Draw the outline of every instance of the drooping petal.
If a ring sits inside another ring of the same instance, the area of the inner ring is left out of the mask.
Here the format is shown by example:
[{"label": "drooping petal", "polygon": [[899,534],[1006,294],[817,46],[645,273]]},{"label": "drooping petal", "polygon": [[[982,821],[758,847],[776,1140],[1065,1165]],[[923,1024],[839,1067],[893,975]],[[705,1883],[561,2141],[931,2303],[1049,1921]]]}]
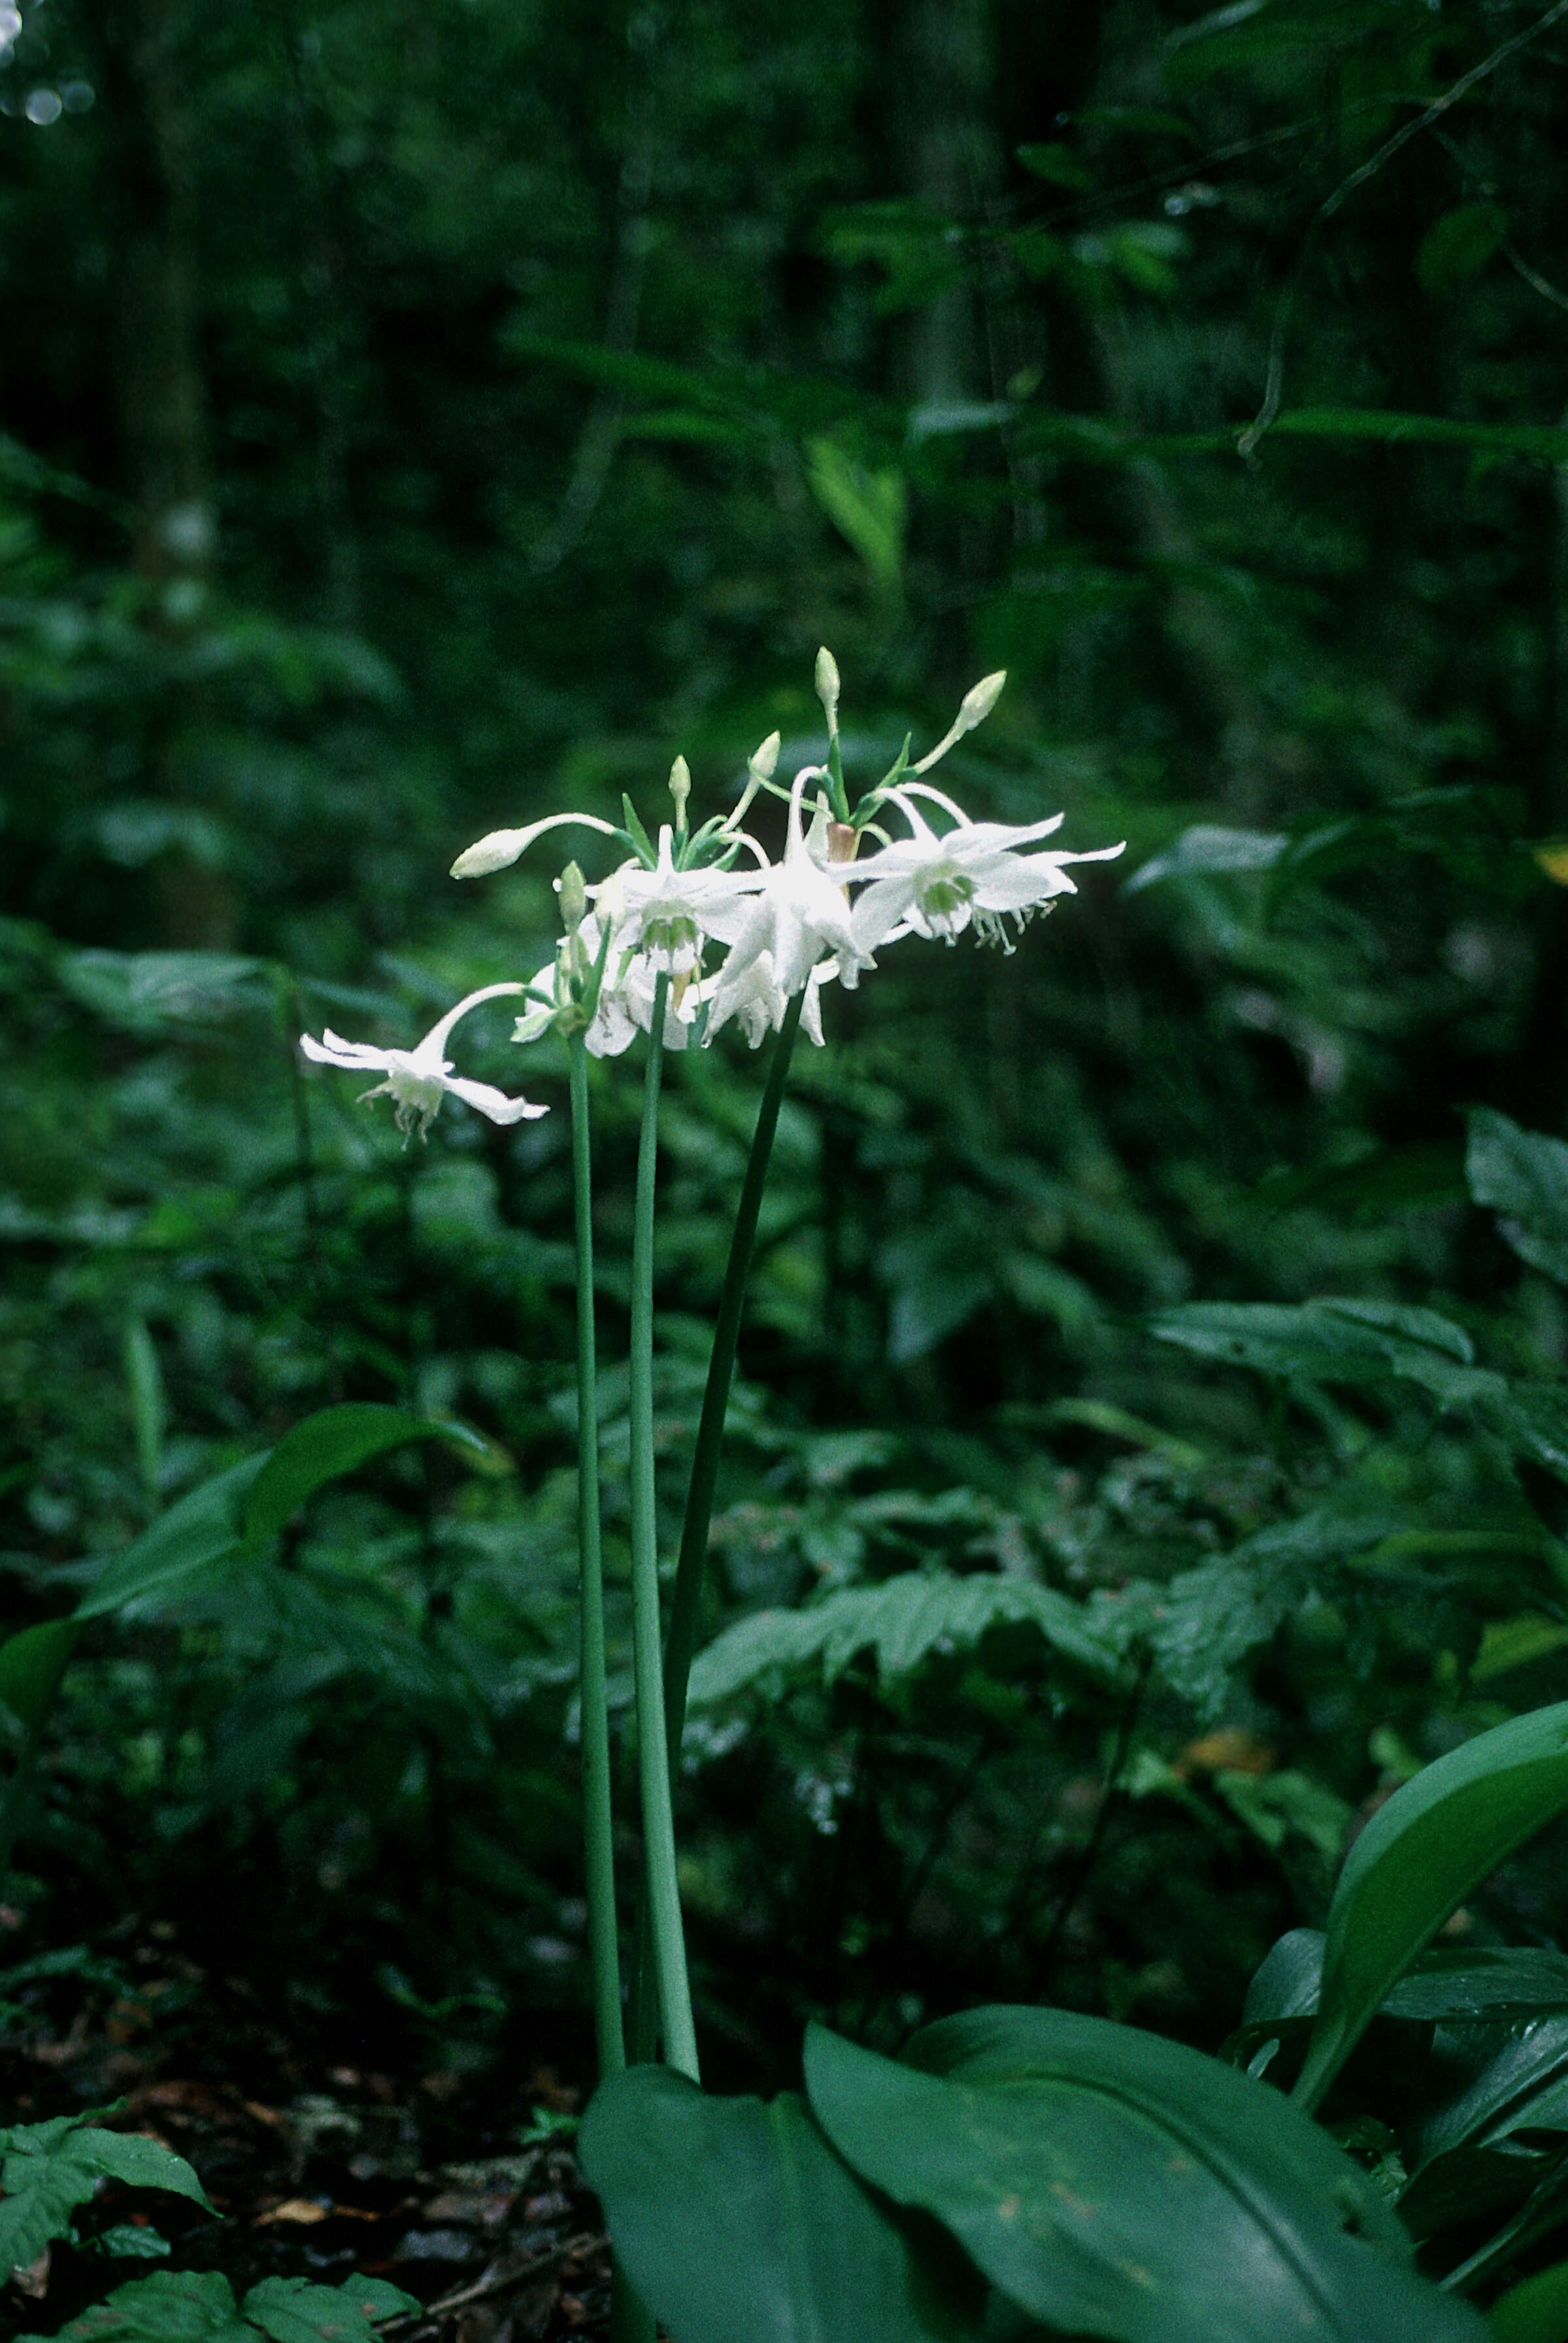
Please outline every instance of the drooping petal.
[{"label": "drooping petal", "polygon": [[494,1086],[464,1078],[447,1076],[443,1087],[499,1125],[508,1125],[542,1116],[549,1111],[544,1104],[532,1104],[522,1098],[509,1098]]}]

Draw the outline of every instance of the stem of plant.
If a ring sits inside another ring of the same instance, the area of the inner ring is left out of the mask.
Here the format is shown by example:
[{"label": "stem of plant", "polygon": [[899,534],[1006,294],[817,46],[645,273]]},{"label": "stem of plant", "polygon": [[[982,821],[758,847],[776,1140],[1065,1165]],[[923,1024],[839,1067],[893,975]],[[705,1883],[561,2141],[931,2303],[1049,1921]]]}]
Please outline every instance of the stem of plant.
[{"label": "stem of plant", "polygon": [[653,1443],[652,1342],[654,1224],[658,1116],[662,1065],[662,1041],[669,980],[667,972],[657,980],[651,1021],[637,1179],[632,1259],[630,1345],[630,1483],[635,1675],[644,1856],[644,1893],[650,1920],[659,2022],[667,2063],[696,2082],[699,2076],[676,1873],[671,1781],[661,1668],[661,1634]]},{"label": "stem of plant", "polygon": [[[805,997],[803,990],[791,998],[774,1041],[730,1242],[693,1456],[663,1669],[665,1725],[669,1762],[673,1769],[680,1748],[715,1493],[740,1325],[772,1146]],[[641,2064],[654,2056],[655,2006],[651,1986],[651,1950],[646,1895],[639,1922],[633,2014],[633,2059]]]},{"label": "stem of plant", "polygon": [[578,1330],[578,1531],[580,1610],[580,1700],[586,1876],[594,2020],[599,2074],[604,2078],[626,2066],[613,1857],[610,1758],[607,1698],[601,1550],[589,1126],[586,1038],[578,1032],[569,1041],[570,1095],[575,1201]]}]

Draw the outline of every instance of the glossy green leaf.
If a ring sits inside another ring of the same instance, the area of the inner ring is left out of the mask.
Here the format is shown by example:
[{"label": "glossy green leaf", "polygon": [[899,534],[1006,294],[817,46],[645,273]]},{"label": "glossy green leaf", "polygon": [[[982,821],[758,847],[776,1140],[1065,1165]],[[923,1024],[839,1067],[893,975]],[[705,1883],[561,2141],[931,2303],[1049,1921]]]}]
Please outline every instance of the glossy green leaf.
[{"label": "glossy green leaf", "polygon": [[[1380,2006],[1384,2014],[1417,2022],[1490,2021],[1501,2026],[1534,2014],[1568,2012],[1568,1956],[1546,1946],[1475,1946],[1426,1952],[1397,1980]],[[1252,1978],[1244,2002],[1243,2019],[1248,2023],[1312,2016],[1317,2010],[1326,1938],[1322,1931],[1302,1928],[1290,1931],[1276,1942]]]},{"label": "glossy green leaf", "polygon": [[1020,2308],[1057,2330],[1134,2343],[1310,2343],[1480,2342],[1481,2322],[1413,2271],[1404,2234],[1355,2162],[1276,2093],[1188,2047],[1103,2021],[1041,2008],[990,2008],[942,2022],[916,2036],[900,2063],[856,2047],[814,2026],[808,2034],[805,2077],[812,2107],[834,2145],[860,2175],[900,2204],[932,2214],[954,2233],[987,2277]]},{"label": "glossy green leaf", "polygon": [[74,2208],[90,2198],[101,2178],[171,2190],[213,2211],[196,2174],[186,2159],[156,2142],[138,2135],[110,2132],[78,2117],[63,2117],[0,2132],[0,2269],[31,2263],[48,2243],[67,2234]]},{"label": "glossy green leaf", "polygon": [[112,1613],[132,1602],[176,1593],[184,1583],[219,1560],[238,1554],[241,1545],[241,1511],[245,1497],[268,1460],[265,1455],[250,1457],[190,1492],[111,1563],[78,1604],[75,1616],[78,1622]]},{"label": "glossy green leaf", "polygon": [[649,2309],[684,2343],[929,2343],[979,2337],[980,2300],[971,2274],[902,2224],[874,2199],[829,2146],[799,2097],[711,2098],[667,2067],[633,2067],[600,2086],[583,2121],[578,2144],[584,2171],[600,2199],[618,2257]]},{"label": "glossy green leaf", "polygon": [[1568,2343],[1568,2261],[1562,2261],[1536,2273],[1507,2290],[1492,2307],[1488,2316],[1493,2343]]},{"label": "glossy green leaf", "polygon": [[1407,2150],[1412,2169],[1461,2147],[1494,2148],[1522,2131],[1568,2131],[1568,2014],[1535,2014],[1494,2025],[1482,2023],[1442,2027],[1434,2046],[1452,2092],[1413,2129]]},{"label": "glossy green leaf", "polygon": [[319,1411],[293,1426],[271,1452],[250,1489],[243,1512],[244,1541],[248,1552],[255,1553],[276,1534],[317,1489],[394,1447],[433,1437],[457,1439],[483,1452],[483,1443],[454,1421],[433,1422],[390,1407],[364,1403],[348,1403]]},{"label": "glossy green leaf", "polygon": [[1525,1262],[1568,1284],[1568,1143],[1523,1129],[1493,1109],[1473,1109],[1469,1115],[1466,1178],[1473,1201],[1500,1213],[1499,1232]]},{"label": "glossy green leaf", "polygon": [[1509,1720],[1444,1755],[1402,1786],[1372,1818],[1352,1848],[1337,1885],[1329,1917],[1320,2012],[1295,2096],[1314,2107],[1394,1981],[1412,1963],[1459,1903],[1521,1844],[1568,1805],[1568,1703]]}]

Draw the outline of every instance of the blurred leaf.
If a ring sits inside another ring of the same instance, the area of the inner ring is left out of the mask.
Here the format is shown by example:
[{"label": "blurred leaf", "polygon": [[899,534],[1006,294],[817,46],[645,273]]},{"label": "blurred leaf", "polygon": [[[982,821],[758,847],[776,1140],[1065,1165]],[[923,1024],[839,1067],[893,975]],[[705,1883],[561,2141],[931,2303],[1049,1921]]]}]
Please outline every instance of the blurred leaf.
[{"label": "blurred leaf", "polygon": [[1414,269],[1423,289],[1436,298],[1451,294],[1483,268],[1509,232],[1508,212],[1496,203],[1476,202],[1459,206],[1442,215],[1425,233],[1417,250]]},{"label": "blurred leaf", "polygon": [[1425,1308],[1324,1296],[1301,1305],[1192,1302],[1166,1311],[1148,1321],[1151,1333],[1206,1358],[1278,1376],[1332,1383],[1374,1383],[1392,1378],[1410,1380],[1430,1391],[1444,1406],[1497,1404],[1507,1395],[1502,1377],[1471,1364],[1474,1353],[1468,1335],[1452,1322]]},{"label": "blurred leaf", "polygon": [[[60,2329],[52,2343],[256,2343],[257,2329],[240,2317],[229,2281],[221,2272],[163,2271],[127,2282]],[[51,2343],[51,2338],[25,2335],[16,2343]]]},{"label": "blurred leaf", "polygon": [[1123,883],[1122,893],[1132,893],[1168,877],[1220,872],[1268,870],[1285,851],[1290,842],[1286,835],[1203,824],[1187,829],[1168,849],[1141,864]]},{"label": "blurred leaf", "polygon": [[1070,190],[1081,190],[1092,185],[1092,174],[1085,161],[1070,147],[1059,143],[1018,145],[1014,150],[1015,159],[1032,176]]},{"label": "blurred leaf", "polygon": [[1509,2288],[1493,2304],[1487,2316],[1493,2343],[1568,2343],[1568,2260],[1537,2272]]},{"label": "blurred leaf", "polygon": [[39,1623],[8,1638],[0,1647],[0,1702],[28,1732],[35,1731],[47,1713],[78,1638],[79,1628],[73,1619]]},{"label": "blurred leaf", "polygon": [[920,2343],[979,2336],[978,2302],[961,2270],[890,2215],[841,2162],[799,2097],[713,2099],[667,2068],[644,2066],[602,2083],[583,2120],[578,2142],[585,2175],[601,2200],[616,2254],[650,2311],[686,2343]]},{"label": "blurred leaf", "polygon": [[1401,1788],[1372,1815],[1350,1852],[1329,1913],[1320,2010],[1295,2096],[1314,2107],[1390,1988],[1462,1900],[1517,1847],[1568,1805],[1568,1703],[1510,1719],[1435,1761]]},{"label": "blurred leaf", "polygon": [[859,556],[882,590],[896,593],[900,584],[908,498],[901,476],[891,470],[872,472],[856,461],[833,439],[819,436],[807,442],[807,480],[823,510]]},{"label": "blurred leaf", "polygon": [[1479,1107],[1470,1111],[1466,1174],[1473,1202],[1500,1212],[1499,1232],[1523,1261],[1568,1284],[1568,1143],[1523,1130],[1497,1111]]},{"label": "blurred leaf", "polygon": [[1114,2337],[1119,2343],[1275,2343],[1282,2334],[1364,2343],[1481,2337],[1475,2314],[1443,2297],[1409,2266],[1409,2242],[1365,2176],[1331,2140],[1271,2091],[1190,2048],[1094,2018],[1036,2008],[986,2008],[925,2028],[895,2063],[811,2026],[805,2048],[808,2095],[823,2128],[857,2171],[896,2201],[944,2221],[992,2282],[1026,2312],[1061,2332]]},{"label": "blurred leaf", "polygon": [[145,1534],[112,1560],[78,1604],[74,1617],[77,1623],[106,1614],[128,1604],[173,1594],[210,1564],[238,1554],[242,1544],[241,1516],[246,1497],[268,1461],[266,1453],[245,1460],[182,1497]]},{"label": "blurred leaf", "polygon": [[380,2279],[354,2278],[334,2288],[297,2277],[266,2278],[248,2289],[243,2303],[245,2319],[274,2343],[377,2343],[379,2321],[421,2309],[417,2298]]}]

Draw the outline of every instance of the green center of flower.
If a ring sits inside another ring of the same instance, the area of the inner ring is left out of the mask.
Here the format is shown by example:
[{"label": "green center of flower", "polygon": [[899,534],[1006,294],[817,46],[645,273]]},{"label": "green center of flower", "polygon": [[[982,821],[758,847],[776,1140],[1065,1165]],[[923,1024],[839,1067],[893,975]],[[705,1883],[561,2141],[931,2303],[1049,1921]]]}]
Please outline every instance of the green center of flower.
[{"label": "green center of flower", "polygon": [[943,928],[952,923],[960,923],[972,904],[975,890],[972,880],[960,871],[950,870],[930,876],[920,889],[920,904],[924,916],[935,928]]}]

